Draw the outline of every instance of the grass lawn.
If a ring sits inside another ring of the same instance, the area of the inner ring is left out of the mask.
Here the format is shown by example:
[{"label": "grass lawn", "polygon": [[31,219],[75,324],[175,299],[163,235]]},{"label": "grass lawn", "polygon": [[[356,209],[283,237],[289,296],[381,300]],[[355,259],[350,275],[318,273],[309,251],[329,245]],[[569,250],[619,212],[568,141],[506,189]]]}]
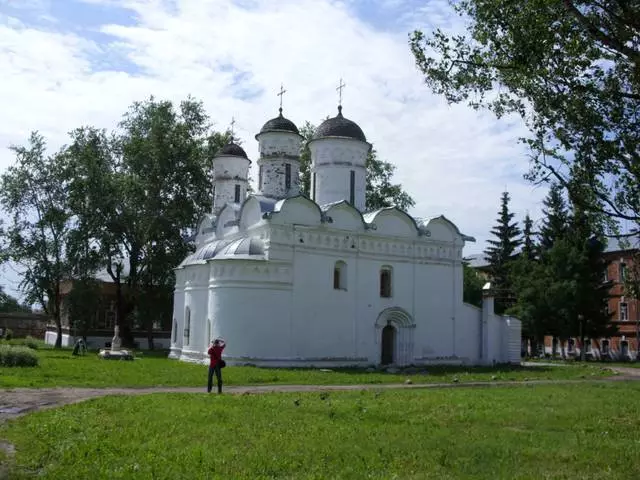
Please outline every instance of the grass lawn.
[{"label": "grass lawn", "polygon": [[521,386],[478,389],[249,395],[159,394],[136,397],[109,397],[24,416],[0,429],[0,437],[14,443],[17,451],[9,478],[121,478],[150,479],[273,478],[320,479],[330,478],[501,479],[579,478],[584,479],[631,479],[640,477],[640,402],[628,400],[640,396],[639,383],[624,383],[554,386]]},{"label": "grass lawn", "polygon": [[[65,386],[90,387],[140,387],[163,386],[204,386],[206,382],[206,367],[167,359],[165,354],[144,354],[134,362],[101,360],[94,353],[80,358],[72,356],[70,350],[38,349],[41,360],[39,367],[17,368],[0,367],[0,388],[27,387],[39,388]],[[611,371],[601,365],[578,365],[574,368],[562,367],[446,367],[438,366],[426,367],[428,374],[390,374],[381,372],[367,373],[361,370],[337,369],[328,373],[313,369],[272,369],[249,367],[229,367],[224,369],[224,381],[226,385],[282,384],[352,384],[401,383],[411,376],[414,383],[452,382],[489,381],[495,376],[497,381],[510,381],[530,379],[567,379],[594,378],[612,375]]]}]

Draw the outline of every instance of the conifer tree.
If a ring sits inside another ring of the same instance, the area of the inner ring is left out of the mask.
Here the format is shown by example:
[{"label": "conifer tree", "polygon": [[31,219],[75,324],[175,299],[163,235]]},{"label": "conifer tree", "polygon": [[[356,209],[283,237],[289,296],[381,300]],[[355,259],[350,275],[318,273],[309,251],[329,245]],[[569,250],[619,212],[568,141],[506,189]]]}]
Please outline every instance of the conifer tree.
[{"label": "conifer tree", "polygon": [[527,213],[524,220],[523,225],[523,236],[522,251],[522,255],[529,259],[535,259],[535,245],[534,241],[532,227],[533,229],[533,222],[529,214]]},{"label": "conifer tree", "polygon": [[489,262],[489,271],[494,288],[497,293],[495,307],[496,313],[501,314],[514,303],[509,270],[517,250],[521,243],[521,231],[513,220],[515,214],[509,210],[510,197],[508,192],[503,192],[501,199],[501,206],[496,226],[490,232],[495,238],[488,240],[489,246],[484,252]]},{"label": "conifer tree", "polygon": [[563,237],[567,232],[569,220],[569,215],[568,208],[562,193],[562,186],[557,183],[552,183],[546,198],[542,201],[544,206],[543,211],[544,217],[540,231],[540,249],[547,250],[553,246],[555,239]]}]

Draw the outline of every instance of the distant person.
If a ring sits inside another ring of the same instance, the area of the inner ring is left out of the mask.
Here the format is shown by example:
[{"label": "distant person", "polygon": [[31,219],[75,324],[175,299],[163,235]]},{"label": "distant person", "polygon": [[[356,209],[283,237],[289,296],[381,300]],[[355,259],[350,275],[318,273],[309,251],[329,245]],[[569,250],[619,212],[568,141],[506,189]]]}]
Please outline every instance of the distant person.
[{"label": "distant person", "polygon": [[208,353],[210,360],[210,364],[208,374],[208,383],[207,392],[210,393],[212,389],[213,378],[214,372],[216,376],[218,393],[222,393],[222,377],[221,370],[226,364],[222,357],[222,352],[227,344],[222,338],[215,339],[209,346]]}]

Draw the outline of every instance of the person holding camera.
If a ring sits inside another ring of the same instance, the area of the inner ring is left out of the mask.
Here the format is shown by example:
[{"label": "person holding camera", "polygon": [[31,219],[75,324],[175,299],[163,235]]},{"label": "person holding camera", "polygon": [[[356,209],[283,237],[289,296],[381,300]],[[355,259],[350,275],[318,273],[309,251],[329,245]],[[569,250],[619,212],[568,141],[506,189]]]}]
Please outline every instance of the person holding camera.
[{"label": "person holding camera", "polygon": [[222,377],[221,370],[226,364],[222,357],[222,352],[227,344],[222,338],[217,338],[210,343],[208,350],[208,354],[210,358],[210,364],[208,374],[208,383],[207,392],[210,393],[213,385],[213,375],[216,374],[218,393],[222,393]]}]

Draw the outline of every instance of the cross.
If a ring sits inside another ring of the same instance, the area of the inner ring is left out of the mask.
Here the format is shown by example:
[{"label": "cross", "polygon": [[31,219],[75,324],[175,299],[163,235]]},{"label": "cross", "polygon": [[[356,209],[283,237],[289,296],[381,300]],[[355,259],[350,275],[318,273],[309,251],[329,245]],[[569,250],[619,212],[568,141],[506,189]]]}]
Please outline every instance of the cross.
[{"label": "cross", "polygon": [[339,92],[339,105],[343,104],[342,103],[342,91],[346,85],[345,83],[344,85],[342,78],[341,77],[340,82],[339,86],[335,89]]},{"label": "cross", "polygon": [[231,141],[233,141],[234,135],[234,127],[236,122],[234,117],[232,115],[232,119],[230,123],[231,127]]},{"label": "cross", "polygon": [[283,94],[287,91],[283,88],[283,84],[281,84],[281,88],[278,94],[276,95],[280,96],[280,113],[282,113],[283,98]]}]

